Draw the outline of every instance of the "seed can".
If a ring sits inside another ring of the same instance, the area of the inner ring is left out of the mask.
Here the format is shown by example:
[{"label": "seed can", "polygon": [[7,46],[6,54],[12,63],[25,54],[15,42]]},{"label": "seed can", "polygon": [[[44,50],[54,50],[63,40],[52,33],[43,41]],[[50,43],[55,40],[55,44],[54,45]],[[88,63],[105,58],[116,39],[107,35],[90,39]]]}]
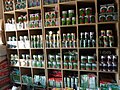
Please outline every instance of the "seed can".
[{"label": "seed can", "polygon": [[94,63],[92,63],[92,70],[97,70],[97,65]]},{"label": "seed can", "polygon": [[67,63],[69,64],[69,69],[73,69],[73,65],[72,62]]},{"label": "seed can", "polygon": [[67,35],[65,34],[63,34],[63,41],[67,40]]},{"label": "seed can", "polygon": [[68,17],[66,23],[67,21],[67,25],[71,25],[71,19],[69,18]]},{"label": "seed can", "polygon": [[72,25],[76,24],[76,18],[74,17],[72,17]]},{"label": "seed can", "polygon": [[86,68],[86,64],[85,63],[81,63],[81,67],[80,65],[81,70],[85,70]]},{"label": "seed can", "polygon": [[90,17],[88,16],[83,17],[85,18],[85,23],[90,23]]},{"label": "seed can", "polygon": [[74,17],[74,10],[68,10],[68,16],[71,17],[69,18]]},{"label": "seed can", "polygon": [[65,41],[62,41],[62,47],[65,47]]},{"label": "seed can", "polygon": [[109,42],[110,42],[114,41],[114,37],[113,36],[109,36]]},{"label": "seed can", "polygon": [[101,36],[105,36],[105,30],[101,30]]},{"label": "seed can", "polygon": [[71,33],[71,40],[75,40],[75,33]]},{"label": "seed can", "polygon": [[85,34],[86,33],[82,32],[80,34],[81,38],[80,36],[81,39],[85,39]]},{"label": "seed can", "polygon": [[84,16],[80,16],[79,19],[79,23],[82,24],[83,24],[85,20]]},{"label": "seed can", "polygon": [[85,16],[85,10],[86,9],[82,8],[78,10],[80,11],[79,12],[80,16]]},{"label": "seed can", "polygon": [[109,44],[110,47],[114,47],[114,41],[110,41]]},{"label": "seed can", "polygon": [[90,17],[90,23],[95,23],[95,16],[93,15],[88,16]]},{"label": "seed can", "polygon": [[89,39],[89,33],[87,32],[85,32],[85,39]]},{"label": "seed can", "polygon": [[91,44],[91,40],[88,40],[88,47],[89,47],[93,46]]},{"label": "seed can", "polygon": [[90,39],[94,39],[94,32],[90,32]]},{"label": "seed can", "polygon": [[94,63],[95,61],[95,57],[93,56],[88,56],[88,63]]},{"label": "seed can", "polygon": [[107,6],[105,5],[100,5],[100,13],[106,13],[107,11]]},{"label": "seed can", "polygon": [[74,39],[72,42],[72,47],[76,47],[76,41]]},{"label": "seed can", "polygon": [[107,71],[108,69],[108,64],[107,63],[103,63],[103,71]]},{"label": "seed can", "polygon": [[108,71],[112,71],[113,70],[113,66],[111,62],[110,64],[108,61],[107,65],[108,63]]},{"label": "seed can", "polygon": [[117,55],[113,55],[112,57],[112,61],[117,63],[118,59],[118,56]]},{"label": "seed can", "polygon": [[112,15],[107,15],[106,18],[107,21],[112,21],[113,19],[113,15],[111,14]]},{"label": "seed can", "polygon": [[95,47],[96,45],[96,43],[94,39],[92,41],[92,47]]},{"label": "seed can", "polygon": [[67,87],[70,88],[71,82],[70,81],[70,77],[67,77]]},{"label": "seed can", "polygon": [[86,8],[85,11],[86,15],[92,15],[92,8]]},{"label": "seed can", "polygon": [[113,71],[117,71],[117,64],[114,62],[112,62],[113,66]]},{"label": "seed can", "polygon": [[67,18],[67,11],[62,11],[62,16],[63,18]]},{"label": "seed can", "polygon": [[84,47],[84,40],[80,40],[80,47]]},{"label": "seed can", "polygon": [[71,40],[71,34],[69,33],[67,33],[67,40]]},{"label": "seed can", "polygon": [[88,40],[86,38],[84,41],[84,47],[87,47],[88,45]]},{"label": "seed can", "polygon": [[112,30],[107,30],[107,36],[112,36]]},{"label": "seed can", "polygon": [[81,63],[87,63],[88,61],[88,60],[87,56],[81,56]]},{"label": "seed can", "polygon": [[61,21],[62,21],[62,25],[66,25],[66,18],[62,18]]},{"label": "seed can", "polygon": [[86,63],[86,70],[92,70],[91,64],[90,63]]},{"label": "seed can", "polygon": [[99,65],[99,70],[102,71],[103,71],[103,64],[101,62]]},{"label": "seed can", "polygon": [[105,22],[106,20],[106,16],[104,15],[100,15],[99,18],[100,23],[101,22]]},{"label": "seed can", "polygon": [[73,63],[73,69],[78,69],[78,64],[77,63]]}]

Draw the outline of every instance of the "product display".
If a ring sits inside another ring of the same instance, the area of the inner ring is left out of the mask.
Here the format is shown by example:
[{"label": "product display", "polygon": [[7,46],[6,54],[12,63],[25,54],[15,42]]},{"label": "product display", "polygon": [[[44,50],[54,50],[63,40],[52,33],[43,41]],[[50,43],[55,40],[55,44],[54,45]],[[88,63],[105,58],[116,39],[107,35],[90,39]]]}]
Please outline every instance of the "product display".
[{"label": "product display", "polygon": [[89,8],[80,8],[79,11],[79,24],[88,23],[95,23],[95,15],[93,15],[93,11],[91,7],[87,7]]},{"label": "product display", "polygon": [[65,69],[78,69],[77,56],[77,52],[75,51],[68,51],[70,52],[65,52],[63,55],[64,60],[63,67]]},{"label": "product display", "polygon": [[17,30],[26,29],[28,27],[27,16],[28,15],[19,15],[21,16],[17,17],[17,25],[16,23]]},{"label": "product display", "polygon": [[94,32],[81,32],[80,35],[80,47],[96,47],[96,42],[95,37],[96,37]]},{"label": "product display", "polygon": [[22,76],[22,82],[29,85],[32,85],[32,77],[31,76],[23,75]]},{"label": "product display", "polygon": [[17,45],[16,36],[10,36],[9,38],[8,36],[8,41],[7,42],[8,48],[17,48],[18,46]]},{"label": "product display", "polygon": [[40,0],[28,0],[28,3],[29,7],[34,7],[42,5],[41,4]]},{"label": "product display", "polygon": [[22,48],[30,48],[30,42],[28,36],[19,36],[18,44],[19,46],[17,47]]},{"label": "product display", "polygon": [[66,11],[62,11],[61,24],[64,25],[72,25],[76,24],[76,19],[74,10],[70,10]]},{"label": "product display", "polygon": [[113,31],[111,30],[101,30],[101,33],[99,37],[99,47],[114,47],[115,45],[114,41],[116,40],[114,40]]},{"label": "product display", "polygon": [[44,3],[45,5],[50,4],[54,4],[58,2],[58,0],[44,0]]},{"label": "product display", "polygon": [[13,0],[5,0],[4,3],[4,10],[7,11],[12,11],[13,9]]},{"label": "product display", "polygon": [[60,53],[56,54],[57,55],[53,54],[55,55],[48,54],[48,68],[61,68],[61,60]]},{"label": "product display", "polygon": [[10,57],[10,64],[15,66],[19,66],[19,62],[18,59],[19,59],[17,54],[11,54]]},{"label": "product display", "polygon": [[46,47],[49,48],[59,48],[60,46],[60,33],[58,29],[57,33],[53,32],[54,31],[49,31],[46,35]]},{"label": "product display", "polygon": [[44,59],[43,55],[32,55],[33,58],[32,62],[32,66],[35,67],[44,67],[45,65]]},{"label": "product display", "polygon": [[36,14],[30,14],[29,16],[30,20],[29,25],[30,28],[35,28],[42,27],[42,25],[41,18],[39,13],[34,13]]},{"label": "product display", "polygon": [[76,38],[75,33],[66,33],[68,34],[63,34],[62,39],[63,37],[62,46],[62,47],[66,47],[64,48],[71,47],[76,47],[77,46],[76,42]]},{"label": "product display", "polygon": [[100,11],[99,18],[99,22],[103,22],[112,21],[116,21],[118,17],[117,14],[117,12],[115,10],[115,5],[113,4],[107,4],[103,5],[100,5]]},{"label": "product display", "polygon": [[23,66],[31,66],[30,55],[28,54],[24,54],[20,55],[22,56],[20,59],[20,65]]},{"label": "product display", "polygon": [[17,0],[15,7],[17,9],[22,9],[26,8],[26,0]]},{"label": "product display", "polygon": [[31,35],[31,48],[43,48],[43,39],[42,35]]}]

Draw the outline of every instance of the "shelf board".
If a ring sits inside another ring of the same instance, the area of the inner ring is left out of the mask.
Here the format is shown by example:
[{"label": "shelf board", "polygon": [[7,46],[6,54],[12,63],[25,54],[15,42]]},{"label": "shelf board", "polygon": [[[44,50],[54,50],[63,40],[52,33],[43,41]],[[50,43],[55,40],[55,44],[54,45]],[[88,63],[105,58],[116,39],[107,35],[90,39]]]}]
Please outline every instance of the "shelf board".
[{"label": "shelf board", "polygon": [[41,49],[45,49],[43,48],[29,48],[34,50]]},{"label": "shelf board", "polygon": [[95,0],[77,0],[78,2],[82,1],[80,2],[95,2]]},{"label": "shelf board", "polygon": [[17,31],[27,31],[29,29],[27,28],[25,29],[17,29]]},{"label": "shelf board", "polygon": [[5,12],[3,13],[5,14],[14,14],[14,11],[7,11]]},{"label": "shelf board", "polygon": [[37,27],[39,28],[29,28],[29,30],[37,30],[35,29],[39,30],[37,29],[42,29],[42,27]]},{"label": "shelf board", "polygon": [[78,71],[78,69],[64,69],[62,70],[74,71]]},{"label": "shelf board", "polygon": [[5,29],[5,32],[16,32],[18,30],[14,30],[6,31]]},{"label": "shelf board", "polygon": [[96,49],[96,47],[79,47],[79,49]]},{"label": "shelf board", "polygon": [[86,72],[98,72],[95,70],[81,70],[79,71]]},{"label": "shelf board", "polygon": [[18,12],[27,12],[27,11],[26,7],[25,9],[18,9],[14,11]]},{"label": "shelf board", "polygon": [[62,25],[59,27],[77,27],[77,25]]},{"label": "shelf board", "polygon": [[62,47],[62,49],[77,49],[77,47]]},{"label": "shelf board", "polygon": [[45,48],[48,49],[60,49],[60,47],[58,48]]},{"label": "shelf board", "polygon": [[66,1],[68,2],[60,2],[61,5],[75,5],[76,3],[76,1],[68,1],[70,2]]},{"label": "shelf board", "polygon": [[20,66],[10,65],[10,67],[18,67]]},{"label": "shelf board", "polygon": [[17,48],[8,48],[6,49],[13,50],[11,49],[15,50],[19,48]]},{"label": "shelf board", "polygon": [[31,67],[34,69],[45,69],[45,67]]},{"label": "shelf board", "polygon": [[19,66],[22,68],[31,68],[31,66]]},{"label": "shelf board", "polygon": [[55,4],[53,4],[43,5],[43,7],[54,7],[58,5],[56,2]]},{"label": "shelf board", "polygon": [[83,24],[78,24],[78,26],[87,26],[92,25],[96,25],[96,23],[85,23]]},{"label": "shelf board", "polygon": [[101,73],[116,73],[118,72],[108,71],[98,71]]},{"label": "shelf board", "polygon": [[21,84],[21,82],[15,82],[13,83],[20,84]]},{"label": "shelf board", "polygon": [[33,7],[29,7],[28,10],[40,10],[41,8],[41,6],[37,6]]},{"label": "shelf board", "polygon": [[47,27],[43,27],[46,28],[59,28],[59,26],[49,26]]},{"label": "shelf board", "polygon": [[31,48],[19,48],[17,49],[21,49],[26,50]]},{"label": "shelf board", "polygon": [[98,47],[98,49],[117,49],[119,47]]},{"label": "shelf board", "polygon": [[60,70],[62,69],[60,68],[46,68],[49,69]]},{"label": "shelf board", "polygon": [[98,22],[98,24],[114,24],[119,22],[117,21],[112,21],[108,22]]}]

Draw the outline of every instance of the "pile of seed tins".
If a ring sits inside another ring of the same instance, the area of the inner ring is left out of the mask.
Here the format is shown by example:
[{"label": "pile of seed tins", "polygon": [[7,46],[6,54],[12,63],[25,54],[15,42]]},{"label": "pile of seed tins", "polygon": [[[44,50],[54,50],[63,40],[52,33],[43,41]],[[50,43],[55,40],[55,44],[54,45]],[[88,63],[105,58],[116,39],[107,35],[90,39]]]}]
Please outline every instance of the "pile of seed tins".
[{"label": "pile of seed tins", "polygon": [[17,0],[16,4],[15,8],[16,6],[16,9],[22,9],[26,8],[26,0]]},{"label": "pile of seed tins", "polygon": [[81,56],[81,59],[80,63],[81,61],[80,68],[82,70],[97,70],[96,60],[96,56]]},{"label": "pile of seed tins", "polygon": [[41,20],[40,13],[36,13],[34,14],[30,14],[29,16],[30,20],[29,25],[30,28],[37,28],[42,26],[41,23],[42,25]]},{"label": "pile of seed tins", "polygon": [[13,9],[13,0],[3,0],[5,1],[4,4],[4,10],[7,11],[12,11]]},{"label": "pile of seed tins", "polygon": [[63,37],[62,43],[62,47],[66,47],[64,48],[71,47],[76,47],[76,40],[75,33],[69,33],[65,34],[64,32],[62,39]]},{"label": "pile of seed tins", "polygon": [[29,7],[41,6],[40,5],[40,0],[29,0],[28,3]]},{"label": "pile of seed tins", "polygon": [[8,38],[7,45],[8,43],[8,48],[16,48],[17,46],[16,36],[9,36]]},{"label": "pile of seed tins", "polygon": [[119,66],[117,66],[118,60],[118,56],[116,55],[101,55],[100,58],[99,70],[102,71],[117,71],[117,67]]},{"label": "pile of seed tins", "polygon": [[43,46],[43,39],[42,35],[31,35],[31,48],[42,48]]},{"label": "pile of seed tins", "polygon": [[56,53],[58,54],[48,54],[48,68],[61,68],[61,60],[60,53]]},{"label": "pile of seed tins", "polygon": [[23,54],[21,54],[20,65],[23,66],[31,66],[31,64],[30,61],[31,63],[30,59],[30,55],[25,53]]},{"label": "pile of seed tins", "polygon": [[93,15],[93,9],[90,7],[86,8],[80,8],[79,11],[79,24],[90,23],[94,23],[95,21],[95,15]]},{"label": "pile of seed tins", "polygon": [[58,0],[44,0],[44,3],[45,5],[50,4],[54,4],[58,2]]},{"label": "pile of seed tins", "polygon": [[99,47],[114,47],[115,43],[114,45],[114,37],[112,31],[113,30],[101,30],[101,35],[99,37]]},{"label": "pile of seed tins", "polygon": [[95,47],[96,46],[95,33],[93,32],[81,32],[80,35],[80,47]]},{"label": "pile of seed tins", "polygon": [[47,35],[46,33],[46,47],[49,48],[56,48],[60,47],[60,36],[59,31],[56,33],[52,32],[54,31],[49,31]]},{"label": "pile of seed tins", "polygon": [[32,61],[32,66],[35,67],[44,67],[44,59],[43,55],[32,55],[33,60]]},{"label": "pile of seed tins", "polygon": [[51,26],[58,26],[59,22],[58,24],[58,14],[54,9],[53,11],[47,12],[45,12],[45,25],[46,27]]},{"label": "pile of seed tins", "polygon": [[117,14],[117,12],[115,12],[115,5],[113,4],[106,4],[104,5],[100,5],[100,9],[99,20],[101,22],[112,21],[116,21],[118,17]]},{"label": "pile of seed tins", "polygon": [[63,65],[64,69],[78,69],[77,57],[78,55],[76,51],[68,51],[70,52],[65,52],[63,56],[64,57],[64,61]]},{"label": "pile of seed tins", "polygon": [[18,62],[18,55],[16,54],[11,54],[10,57],[10,64],[13,65],[19,65]]},{"label": "pile of seed tins", "polygon": [[76,17],[75,16],[76,14],[74,10],[69,10],[67,11],[62,11],[62,15],[61,22],[62,25],[72,25],[76,24]]}]

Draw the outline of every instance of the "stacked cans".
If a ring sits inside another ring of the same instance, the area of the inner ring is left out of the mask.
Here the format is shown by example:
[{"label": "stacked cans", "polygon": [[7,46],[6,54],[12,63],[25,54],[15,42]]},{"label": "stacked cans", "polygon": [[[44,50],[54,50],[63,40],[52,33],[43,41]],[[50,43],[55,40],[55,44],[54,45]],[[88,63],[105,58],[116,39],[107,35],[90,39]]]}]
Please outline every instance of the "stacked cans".
[{"label": "stacked cans", "polygon": [[29,0],[28,3],[29,7],[41,6],[40,5],[40,0]]},{"label": "stacked cans", "polygon": [[99,57],[101,58],[100,59],[99,70],[102,71],[117,71],[117,69],[118,65],[117,67],[118,60],[118,56],[116,55],[103,55]]},{"label": "stacked cans", "polygon": [[78,77],[72,76],[68,76],[70,77],[64,77],[64,87],[73,88],[78,87]]},{"label": "stacked cans", "polygon": [[4,4],[4,10],[7,11],[12,11],[13,9],[13,1],[15,0],[3,0],[5,1]]},{"label": "stacked cans", "polygon": [[100,22],[113,21],[117,20],[118,16],[117,17],[117,12],[115,12],[115,5],[113,4],[106,4],[104,5],[100,5],[100,9],[99,20]]},{"label": "stacked cans", "polygon": [[97,70],[96,59],[96,57],[94,56],[81,56],[81,60],[80,69],[83,70]]},{"label": "stacked cans", "polygon": [[62,43],[62,47],[66,47],[64,48],[71,47],[76,47],[77,45],[76,44],[76,40],[75,33],[66,33],[68,34],[63,34],[63,38],[62,36],[63,40]]},{"label": "stacked cans", "polygon": [[10,64],[13,65],[17,65],[18,64],[19,66],[18,61],[18,55],[16,54],[11,54],[10,57]]},{"label": "stacked cans", "polygon": [[112,30],[106,30],[108,31],[102,30],[101,31],[101,36],[99,36],[99,47],[114,47],[114,37],[112,33]]},{"label": "stacked cans", "polygon": [[95,15],[91,15],[93,14],[93,11],[91,7],[87,7],[89,8],[80,8],[79,11],[79,24],[88,23],[94,23],[95,21]]},{"label": "stacked cans", "polygon": [[43,39],[42,35],[31,35],[31,48],[43,48]]},{"label": "stacked cans", "polygon": [[42,27],[41,16],[40,18],[40,13],[36,13],[34,14],[30,14],[29,16],[30,20],[29,25],[30,28],[35,28]]},{"label": "stacked cans", "polygon": [[63,62],[64,69],[78,69],[77,56],[76,52],[72,51],[74,52],[65,52],[68,53],[63,55],[64,59],[64,64]]},{"label": "stacked cans", "polygon": [[62,16],[61,21],[62,23],[60,24],[65,25],[72,25],[76,24],[76,20],[75,15],[76,15],[74,10],[69,10],[67,11],[62,11]]},{"label": "stacked cans", "polygon": [[59,25],[58,20],[58,12],[54,11],[49,11],[51,12],[45,12],[45,25],[46,27],[53,26],[58,26]]},{"label": "stacked cans", "polygon": [[48,68],[61,68],[61,58],[59,53],[54,55],[50,54],[48,56]]},{"label": "stacked cans", "polygon": [[81,32],[80,35],[80,47],[95,47],[96,45],[95,37],[95,33],[93,32]]},{"label": "stacked cans", "polygon": [[17,46],[16,36],[12,36],[8,37],[7,45],[8,43],[8,48],[16,48]]},{"label": "stacked cans", "polygon": [[32,61],[32,66],[35,67],[44,67],[45,66],[44,59],[43,55],[32,55],[33,60]]},{"label": "stacked cans", "polygon": [[15,7],[17,9],[25,9],[26,7],[26,1],[24,0],[16,0],[18,1],[14,4],[16,4]]},{"label": "stacked cans", "polygon": [[44,4],[46,5],[47,4],[53,4],[58,2],[58,0],[44,0]]},{"label": "stacked cans", "polygon": [[21,66],[31,66],[31,64],[30,61],[31,63],[30,59],[30,55],[28,54],[21,54],[20,63]]},{"label": "stacked cans", "polygon": [[56,33],[54,33],[51,31],[50,30],[48,34],[46,34],[46,47],[49,48],[59,48],[60,46],[60,36],[59,31]]}]

